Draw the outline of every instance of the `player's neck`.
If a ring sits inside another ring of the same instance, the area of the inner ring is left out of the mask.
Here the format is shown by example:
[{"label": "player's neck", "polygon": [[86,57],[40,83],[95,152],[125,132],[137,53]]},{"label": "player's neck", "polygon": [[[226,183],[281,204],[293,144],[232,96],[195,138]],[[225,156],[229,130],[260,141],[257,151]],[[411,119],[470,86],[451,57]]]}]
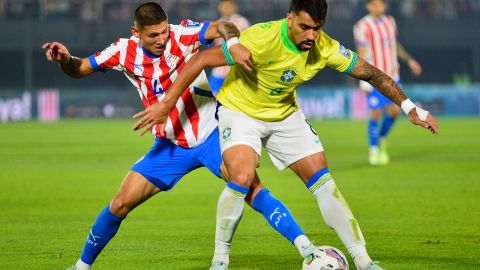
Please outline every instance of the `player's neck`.
[{"label": "player's neck", "polygon": [[380,19],[385,15],[383,14],[377,15],[373,14],[369,14],[372,19],[376,20]]}]

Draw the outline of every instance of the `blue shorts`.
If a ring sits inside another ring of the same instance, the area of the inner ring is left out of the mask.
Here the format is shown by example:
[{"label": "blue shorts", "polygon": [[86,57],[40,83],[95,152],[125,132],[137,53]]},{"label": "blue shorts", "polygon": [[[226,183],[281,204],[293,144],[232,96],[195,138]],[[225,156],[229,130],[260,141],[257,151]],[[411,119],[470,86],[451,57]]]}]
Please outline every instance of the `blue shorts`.
[{"label": "blue shorts", "polygon": [[[371,93],[368,94],[367,97],[368,108],[371,110],[379,109],[383,109],[387,106],[391,104],[396,104],[388,98],[381,94],[378,90],[374,88]],[[400,81],[395,82],[401,87],[401,85]]]},{"label": "blue shorts", "polygon": [[217,95],[219,91],[222,86],[225,79],[224,77],[219,77],[212,75],[209,78],[209,83],[212,91],[215,96]]},{"label": "blue shorts", "polygon": [[206,167],[219,178],[221,177],[220,168],[222,160],[221,156],[218,129],[216,128],[203,143],[193,148],[184,148],[173,143],[169,139],[156,138],[153,146],[148,153],[137,162],[137,163],[130,169],[142,175],[148,180],[162,191],[167,191],[173,188],[184,175],[200,167]]}]

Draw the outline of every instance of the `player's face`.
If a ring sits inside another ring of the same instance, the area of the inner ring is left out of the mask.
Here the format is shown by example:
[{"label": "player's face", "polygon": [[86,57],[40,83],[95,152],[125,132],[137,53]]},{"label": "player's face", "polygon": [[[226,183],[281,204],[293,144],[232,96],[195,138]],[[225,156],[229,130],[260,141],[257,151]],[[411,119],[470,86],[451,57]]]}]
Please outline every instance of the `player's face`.
[{"label": "player's face", "polygon": [[144,49],[148,52],[155,55],[163,55],[169,36],[169,25],[167,20],[159,24],[140,27],[132,26],[132,32],[135,37],[139,38]]},{"label": "player's face", "polygon": [[309,14],[304,11],[301,11],[297,14],[290,12],[287,16],[289,30],[288,34],[289,38],[296,46],[298,50],[303,51],[307,51],[311,49],[314,45],[315,41],[321,32],[322,30],[323,23],[318,23],[313,20]]},{"label": "player's face", "polygon": [[386,9],[386,3],[382,0],[372,0],[374,1],[370,1],[367,5],[367,10],[369,13],[371,15],[375,17],[379,17],[383,15],[385,13]]},{"label": "player's face", "polygon": [[236,4],[230,1],[223,1],[219,3],[218,8],[219,13],[223,16],[221,17],[229,17],[237,12],[237,8]]}]

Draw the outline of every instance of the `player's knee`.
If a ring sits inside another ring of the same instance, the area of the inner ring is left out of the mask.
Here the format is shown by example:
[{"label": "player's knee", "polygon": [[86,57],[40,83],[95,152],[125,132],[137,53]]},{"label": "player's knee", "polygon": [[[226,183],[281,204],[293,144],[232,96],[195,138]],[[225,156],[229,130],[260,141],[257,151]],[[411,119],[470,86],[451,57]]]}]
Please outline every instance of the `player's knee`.
[{"label": "player's knee", "polygon": [[111,202],[110,205],[110,212],[115,215],[119,217],[126,217],[129,212],[133,209],[124,199],[124,198],[116,196]]},{"label": "player's knee", "polygon": [[370,114],[370,119],[375,120],[379,120],[383,112],[382,110],[376,109],[377,110],[372,110]]},{"label": "player's knee", "polygon": [[240,171],[242,172],[235,173],[231,175],[231,177],[230,181],[231,181],[234,183],[243,187],[250,187],[254,179],[255,175],[255,174],[250,172],[244,171]]}]

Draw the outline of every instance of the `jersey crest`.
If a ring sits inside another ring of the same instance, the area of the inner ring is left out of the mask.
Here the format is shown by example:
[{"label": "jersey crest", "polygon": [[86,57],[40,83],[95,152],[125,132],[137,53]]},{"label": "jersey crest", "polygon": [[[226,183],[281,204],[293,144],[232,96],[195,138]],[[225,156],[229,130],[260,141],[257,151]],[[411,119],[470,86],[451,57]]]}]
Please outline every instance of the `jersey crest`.
[{"label": "jersey crest", "polygon": [[290,67],[285,70],[284,71],[280,79],[283,83],[288,83],[292,82],[295,77],[297,74],[294,69],[295,68]]},{"label": "jersey crest", "polygon": [[179,57],[175,55],[171,54],[167,56],[165,60],[168,67],[172,68],[171,69],[175,68],[180,58],[181,57]]}]

